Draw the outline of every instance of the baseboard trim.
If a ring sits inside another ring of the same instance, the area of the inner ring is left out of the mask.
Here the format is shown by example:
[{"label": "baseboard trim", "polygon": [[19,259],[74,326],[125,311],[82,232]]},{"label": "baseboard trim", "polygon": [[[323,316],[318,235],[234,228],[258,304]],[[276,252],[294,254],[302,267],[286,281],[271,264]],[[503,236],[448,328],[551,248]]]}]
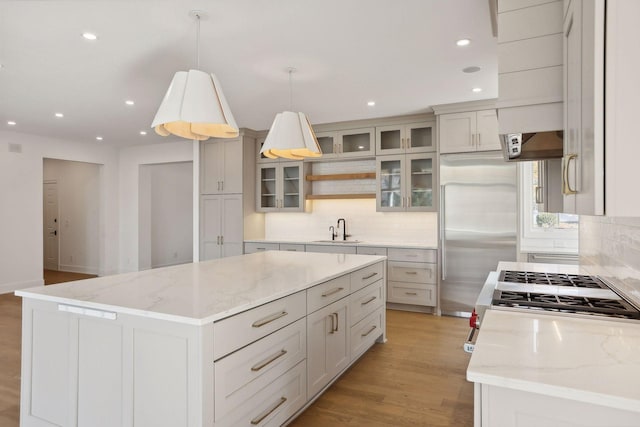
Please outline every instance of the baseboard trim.
[{"label": "baseboard trim", "polygon": [[38,279],[34,280],[17,282],[13,282],[2,284],[0,284],[0,294],[11,293],[17,290],[23,289],[40,286],[44,286],[44,279]]},{"label": "baseboard trim", "polygon": [[77,273],[85,274],[98,275],[99,272],[97,267],[92,267],[73,265],[66,265],[60,264],[59,267],[59,271],[63,271]]}]

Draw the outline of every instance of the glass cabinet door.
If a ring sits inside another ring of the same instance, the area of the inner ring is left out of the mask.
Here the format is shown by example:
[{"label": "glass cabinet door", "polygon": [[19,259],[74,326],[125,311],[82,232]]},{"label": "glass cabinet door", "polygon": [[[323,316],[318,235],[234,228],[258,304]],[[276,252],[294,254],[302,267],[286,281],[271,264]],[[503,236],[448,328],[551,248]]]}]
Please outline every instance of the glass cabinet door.
[{"label": "glass cabinet door", "polygon": [[406,142],[407,152],[427,152],[436,151],[434,125],[430,123],[407,125],[406,132],[407,144]]},{"label": "glass cabinet door", "polygon": [[316,137],[320,146],[321,150],[323,154],[322,158],[331,158],[336,157],[339,152],[338,147],[338,143],[337,132],[317,132]]},{"label": "glass cabinet door", "polygon": [[259,211],[268,211],[277,209],[277,203],[278,199],[277,194],[277,165],[260,165],[258,172],[258,205],[257,207]]},{"label": "glass cabinet door", "polygon": [[409,185],[408,192],[407,210],[431,211],[435,210],[435,195],[434,195],[436,171],[435,172],[434,155],[407,155],[407,181]]},{"label": "glass cabinet door", "polygon": [[282,196],[280,204],[280,209],[291,209],[296,210],[302,208],[302,194],[301,190],[302,186],[301,166],[297,164],[293,165],[281,165],[282,169],[281,179],[282,189]]},{"label": "glass cabinet door", "polygon": [[404,185],[403,178],[403,170],[404,156],[386,156],[383,158],[378,157],[377,162],[378,189],[377,200],[378,210],[385,211],[404,210],[403,201],[403,189]]},{"label": "glass cabinet door", "polygon": [[404,153],[404,125],[395,125],[393,126],[388,126],[376,127],[376,154],[399,154]]},{"label": "glass cabinet door", "polygon": [[374,128],[363,128],[340,132],[338,133],[340,157],[346,157],[372,156],[375,152],[373,142]]}]

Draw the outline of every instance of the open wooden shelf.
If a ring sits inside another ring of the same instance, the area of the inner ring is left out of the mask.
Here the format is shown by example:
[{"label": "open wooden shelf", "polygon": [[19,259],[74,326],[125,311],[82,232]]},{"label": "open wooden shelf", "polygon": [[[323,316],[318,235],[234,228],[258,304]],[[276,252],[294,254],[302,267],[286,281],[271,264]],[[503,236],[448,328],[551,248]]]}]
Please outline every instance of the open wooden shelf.
[{"label": "open wooden shelf", "polygon": [[307,200],[334,199],[362,199],[373,198],[377,197],[375,193],[360,193],[358,194],[308,194],[306,197]]},{"label": "open wooden shelf", "polygon": [[366,179],[376,179],[376,172],[364,172],[362,173],[346,173],[338,174],[316,175],[306,175],[306,180],[309,181],[340,180]]}]

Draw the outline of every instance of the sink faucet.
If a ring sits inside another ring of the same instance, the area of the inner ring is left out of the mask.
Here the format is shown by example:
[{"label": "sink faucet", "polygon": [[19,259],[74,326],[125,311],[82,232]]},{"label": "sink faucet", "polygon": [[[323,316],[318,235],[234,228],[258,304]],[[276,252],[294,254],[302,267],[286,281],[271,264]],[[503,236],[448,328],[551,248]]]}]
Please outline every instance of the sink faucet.
[{"label": "sink faucet", "polygon": [[338,230],[340,227],[340,223],[341,221],[343,225],[342,230],[342,240],[346,240],[347,237],[349,237],[351,236],[346,233],[346,222],[344,218],[339,218],[337,221],[337,226]]},{"label": "sink faucet", "polygon": [[331,232],[331,236],[332,242],[337,237],[337,233],[335,232],[335,228],[334,226],[330,226],[329,229]]}]

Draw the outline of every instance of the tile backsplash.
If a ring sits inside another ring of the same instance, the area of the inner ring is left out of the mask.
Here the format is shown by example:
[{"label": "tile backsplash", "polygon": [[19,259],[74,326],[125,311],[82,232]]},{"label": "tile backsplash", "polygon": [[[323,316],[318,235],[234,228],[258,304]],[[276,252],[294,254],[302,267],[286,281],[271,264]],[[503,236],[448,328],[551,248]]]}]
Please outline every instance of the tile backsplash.
[{"label": "tile backsplash", "polygon": [[610,282],[637,303],[640,304],[640,217],[631,218],[615,217],[595,217],[580,215],[580,247],[579,252],[581,264],[587,267],[589,271],[602,277]]},{"label": "tile backsplash", "polygon": [[432,246],[437,246],[437,213],[411,212],[407,213],[385,212],[376,212],[376,199],[357,199],[353,200],[320,200],[310,201],[309,213],[271,213],[265,214],[265,238],[269,240],[289,240],[308,241],[330,239],[329,226],[336,226],[337,218],[346,218],[347,232],[351,235],[350,239],[355,240],[383,243],[419,243]]}]

